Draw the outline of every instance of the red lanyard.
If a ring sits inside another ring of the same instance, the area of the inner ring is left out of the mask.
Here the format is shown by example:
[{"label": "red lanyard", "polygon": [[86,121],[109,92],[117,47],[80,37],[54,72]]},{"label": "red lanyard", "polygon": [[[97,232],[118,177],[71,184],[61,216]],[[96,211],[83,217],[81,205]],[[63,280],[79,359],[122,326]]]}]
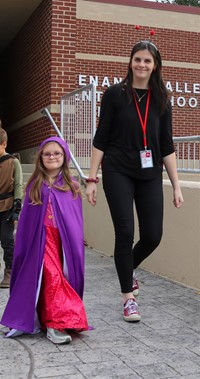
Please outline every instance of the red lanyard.
[{"label": "red lanyard", "polygon": [[138,115],[141,125],[143,132],[144,145],[145,151],[147,148],[147,142],[146,133],[147,121],[149,109],[150,97],[150,90],[148,90],[148,94],[146,106],[145,113],[145,117],[143,122],[139,107],[137,101],[135,93],[134,94],[134,98]]}]

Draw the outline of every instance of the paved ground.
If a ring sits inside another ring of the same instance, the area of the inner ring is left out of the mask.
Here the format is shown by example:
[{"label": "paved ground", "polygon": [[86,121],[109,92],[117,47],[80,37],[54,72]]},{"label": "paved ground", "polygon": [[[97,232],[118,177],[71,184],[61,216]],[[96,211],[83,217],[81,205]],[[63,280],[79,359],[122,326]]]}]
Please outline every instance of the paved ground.
[{"label": "paved ground", "polygon": [[[43,333],[36,336],[22,336],[15,339],[7,339],[2,336],[6,328],[0,326],[0,379],[32,379],[36,378],[65,379],[165,379],[200,379],[200,296],[195,290],[184,287],[158,276],[139,269],[138,274],[141,287],[139,301],[142,318],[141,322],[136,324],[126,323],[122,317],[122,305],[119,286],[112,258],[95,251],[87,249],[86,254],[86,283],[84,300],[90,324],[96,329],[77,335],[73,335],[73,342],[69,345],[61,345],[57,346],[48,341]],[[8,290],[0,289],[0,314],[1,316],[8,297]]]}]

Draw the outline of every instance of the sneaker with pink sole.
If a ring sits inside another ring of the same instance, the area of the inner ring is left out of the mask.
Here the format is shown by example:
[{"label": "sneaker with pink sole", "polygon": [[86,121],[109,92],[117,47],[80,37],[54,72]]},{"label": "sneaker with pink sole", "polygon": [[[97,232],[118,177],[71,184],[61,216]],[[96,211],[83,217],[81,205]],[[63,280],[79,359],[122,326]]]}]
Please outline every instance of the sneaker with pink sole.
[{"label": "sneaker with pink sole", "polygon": [[135,299],[129,299],[125,302],[124,307],[124,320],[130,322],[137,322],[141,320],[141,315],[139,313],[138,309],[138,305]]}]

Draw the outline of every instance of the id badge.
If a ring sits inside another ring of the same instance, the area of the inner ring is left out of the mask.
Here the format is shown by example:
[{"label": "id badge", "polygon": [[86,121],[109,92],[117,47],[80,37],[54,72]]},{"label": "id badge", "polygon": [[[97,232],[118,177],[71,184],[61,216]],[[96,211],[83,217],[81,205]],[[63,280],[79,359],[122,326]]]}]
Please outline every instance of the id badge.
[{"label": "id badge", "polygon": [[143,150],[139,152],[141,153],[140,154],[141,164],[142,168],[149,168],[153,167],[153,163],[152,154],[151,150]]}]

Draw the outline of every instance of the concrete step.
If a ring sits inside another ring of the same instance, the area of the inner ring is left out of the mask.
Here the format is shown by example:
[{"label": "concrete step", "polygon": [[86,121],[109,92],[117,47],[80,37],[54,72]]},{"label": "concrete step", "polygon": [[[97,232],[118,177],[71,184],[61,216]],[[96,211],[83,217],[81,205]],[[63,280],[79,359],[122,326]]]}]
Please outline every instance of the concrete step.
[{"label": "concrete step", "polygon": [[22,168],[23,178],[24,185],[26,184],[32,173],[35,167],[35,164],[21,164]]},{"label": "concrete step", "polygon": [[31,175],[31,173],[23,173],[23,181],[25,185],[29,179]]},{"label": "concrete step", "polygon": [[35,164],[21,164],[22,168],[22,172],[25,173],[32,173],[35,167]]}]

